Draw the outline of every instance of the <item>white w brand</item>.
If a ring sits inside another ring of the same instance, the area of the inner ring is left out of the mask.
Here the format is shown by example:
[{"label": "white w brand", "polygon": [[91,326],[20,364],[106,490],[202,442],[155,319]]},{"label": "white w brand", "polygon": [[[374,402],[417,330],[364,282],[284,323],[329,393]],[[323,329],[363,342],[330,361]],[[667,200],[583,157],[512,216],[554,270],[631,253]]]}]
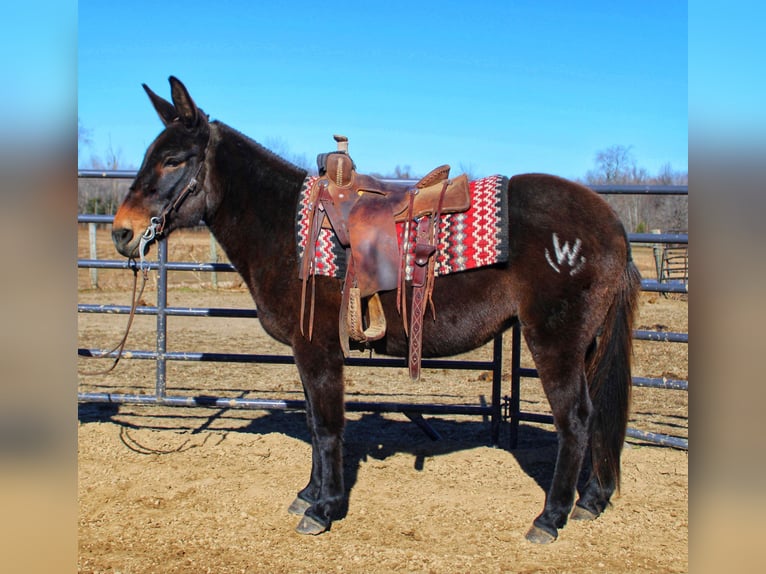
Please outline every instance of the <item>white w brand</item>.
[{"label": "white w brand", "polygon": [[565,241],[562,245],[555,231],[552,235],[553,244],[556,261],[554,262],[548,249],[545,249],[545,256],[548,263],[557,273],[561,273],[561,267],[565,264],[570,267],[569,275],[572,276],[579,272],[583,267],[586,261],[585,257],[580,255],[582,245],[582,241],[578,238],[575,240],[574,244],[570,246],[569,242]]}]

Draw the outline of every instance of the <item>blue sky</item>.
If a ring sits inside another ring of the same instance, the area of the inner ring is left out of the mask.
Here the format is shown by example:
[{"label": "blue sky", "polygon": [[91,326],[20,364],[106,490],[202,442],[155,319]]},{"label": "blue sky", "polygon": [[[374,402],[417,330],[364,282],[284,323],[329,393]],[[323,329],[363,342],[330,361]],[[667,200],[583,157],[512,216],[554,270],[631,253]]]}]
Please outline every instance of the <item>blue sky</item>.
[{"label": "blue sky", "polygon": [[332,133],[349,135],[350,150],[360,170],[390,173],[399,164],[420,175],[441,163],[451,163],[456,174],[462,165],[478,175],[543,171],[577,179],[594,167],[594,153],[613,145],[631,146],[637,164],[654,174],[667,162],[677,171],[688,170],[687,3],[673,0],[635,2],[587,1],[360,2],[339,4],[311,1],[257,2],[225,0],[214,2],[100,2],[81,0],[78,7],[78,119],[90,131],[91,145],[81,150],[79,164],[86,167],[92,154],[103,156],[110,145],[125,165],[138,166],[147,147],[162,127],[140,85],[146,83],[161,96],[169,97],[168,75],[175,75],[185,83],[196,102],[210,115],[260,142],[310,159],[334,147]]}]

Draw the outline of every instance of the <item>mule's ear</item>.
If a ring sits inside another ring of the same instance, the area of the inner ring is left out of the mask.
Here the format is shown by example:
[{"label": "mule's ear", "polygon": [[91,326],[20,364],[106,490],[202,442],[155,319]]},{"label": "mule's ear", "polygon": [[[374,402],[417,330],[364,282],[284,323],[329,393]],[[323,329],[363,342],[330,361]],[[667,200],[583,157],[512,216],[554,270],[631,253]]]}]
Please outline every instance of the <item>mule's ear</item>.
[{"label": "mule's ear", "polygon": [[190,96],[186,88],[177,78],[170,76],[169,80],[171,85],[171,93],[174,106],[178,116],[184,125],[188,128],[192,128],[197,126],[201,114],[196,105]]},{"label": "mule's ear", "polygon": [[142,84],[161,120],[165,126],[166,126],[178,117],[178,113],[173,105],[153,92],[146,84]]}]

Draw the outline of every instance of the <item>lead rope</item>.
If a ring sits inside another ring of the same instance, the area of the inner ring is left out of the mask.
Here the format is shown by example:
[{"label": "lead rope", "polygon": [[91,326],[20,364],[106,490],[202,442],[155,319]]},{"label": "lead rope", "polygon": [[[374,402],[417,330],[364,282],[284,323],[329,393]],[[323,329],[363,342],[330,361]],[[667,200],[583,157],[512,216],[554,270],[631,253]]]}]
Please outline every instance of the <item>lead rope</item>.
[{"label": "lead rope", "polygon": [[136,308],[141,297],[148,279],[148,268],[142,268],[142,281],[140,289],[136,295],[138,280],[138,267],[134,266],[132,268],[134,275],[132,293],[132,302],[127,325],[123,336],[117,345],[110,350],[103,353],[103,355],[110,355],[117,350],[117,355],[109,368],[98,371],[84,371],[78,370],[78,374],[88,376],[102,375],[107,374],[112,371],[116,367],[122,356],[123,352],[132,324],[135,314]]},{"label": "lead rope", "polygon": [[[141,299],[145,287],[148,280],[148,265],[144,258],[146,247],[156,236],[159,221],[156,217],[151,219],[151,223],[143,235],[139,243],[139,250],[140,262],[137,267],[133,258],[129,259],[129,266],[132,262],[131,269],[134,273],[131,300],[131,306],[128,320],[124,335],[115,347],[103,353],[103,355],[110,355],[116,351],[118,352],[111,366],[107,369],[96,371],[84,371],[78,370],[78,374],[86,376],[94,376],[107,374],[115,369],[123,354],[124,349],[133,321],[138,303]],[[140,269],[142,277],[140,290],[138,290],[138,273]]]}]

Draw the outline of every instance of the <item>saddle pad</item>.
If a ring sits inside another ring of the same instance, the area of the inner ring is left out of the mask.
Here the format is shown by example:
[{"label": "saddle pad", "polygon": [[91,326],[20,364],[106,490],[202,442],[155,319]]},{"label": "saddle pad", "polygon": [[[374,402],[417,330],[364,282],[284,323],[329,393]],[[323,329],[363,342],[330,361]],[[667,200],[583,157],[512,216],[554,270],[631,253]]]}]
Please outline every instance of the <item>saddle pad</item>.
[{"label": "saddle pad", "polygon": [[[499,174],[469,182],[471,206],[467,212],[444,214],[439,224],[438,246],[435,263],[435,275],[443,275],[494,264],[508,262],[508,178]],[[316,274],[340,278],[344,278],[346,271],[345,251],[331,229],[321,229],[316,248]],[[296,223],[298,260],[301,261],[307,239],[309,223],[308,216],[309,212],[308,203],[309,190],[318,177],[310,176],[304,182],[297,206]],[[406,279],[411,280],[414,248],[414,227],[410,233],[410,251],[407,258]],[[403,242],[405,223],[396,223],[399,248]]]}]

